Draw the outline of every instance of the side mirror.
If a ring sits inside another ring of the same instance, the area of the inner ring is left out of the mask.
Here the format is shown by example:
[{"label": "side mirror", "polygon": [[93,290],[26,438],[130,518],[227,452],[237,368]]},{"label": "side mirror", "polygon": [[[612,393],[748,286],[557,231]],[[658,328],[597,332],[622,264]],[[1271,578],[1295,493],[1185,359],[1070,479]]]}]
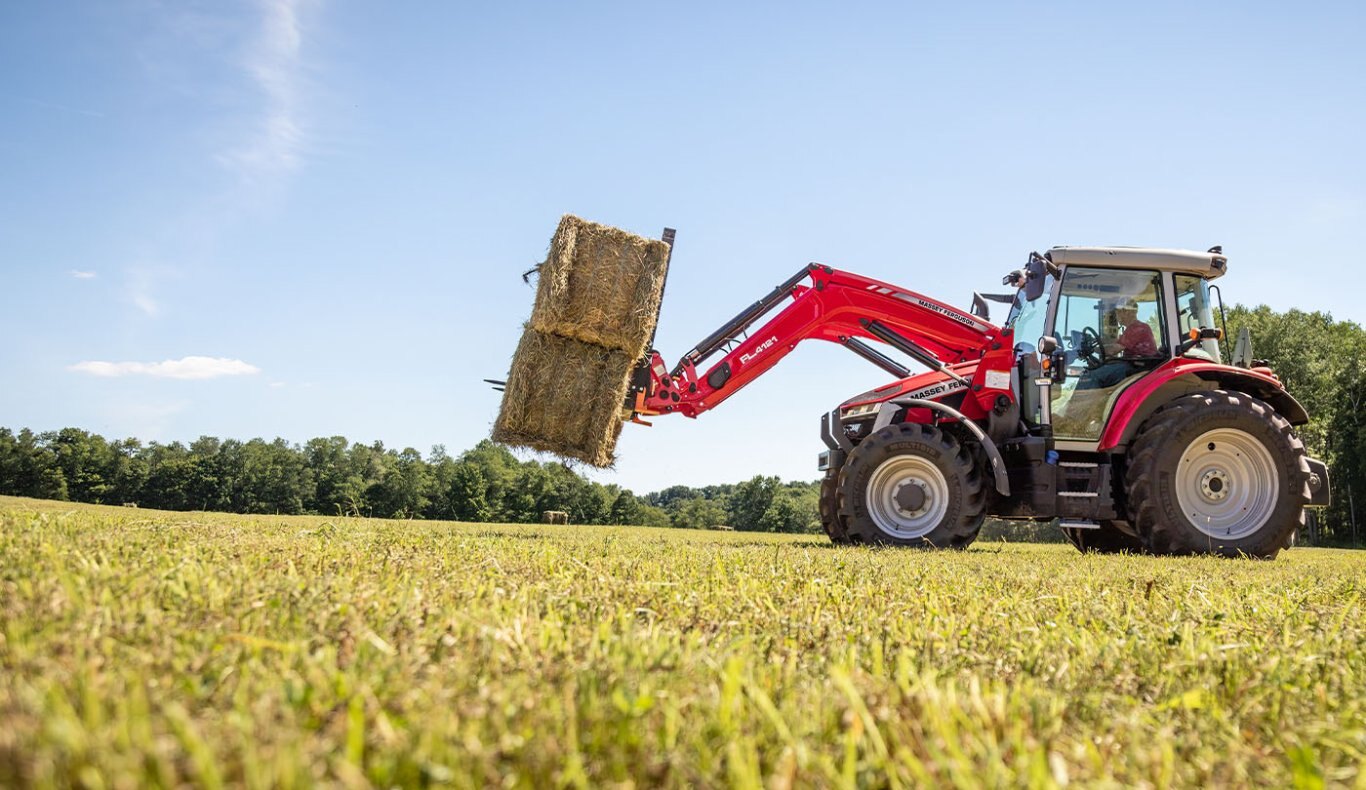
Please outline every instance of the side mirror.
[{"label": "side mirror", "polygon": [[1032,253],[1025,269],[1025,280],[1024,285],[1026,300],[1033,302],[1043,295],[1045,281],[1047,273],[1046,261],[1036,253]]}]

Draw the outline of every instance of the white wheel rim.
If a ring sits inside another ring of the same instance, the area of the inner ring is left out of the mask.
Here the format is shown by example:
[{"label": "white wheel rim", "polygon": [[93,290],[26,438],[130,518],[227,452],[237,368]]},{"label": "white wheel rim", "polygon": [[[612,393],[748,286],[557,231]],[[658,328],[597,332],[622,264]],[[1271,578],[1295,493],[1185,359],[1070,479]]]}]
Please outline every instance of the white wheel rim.
[{"label": "white wheel rim", "polygon": [[1279,478],[1271,452],[1258,440],[1244,431],[1233,429],[1216,429],[1203,434],[1192,441],[1179,460],[1175,476],[1177,501],[1184,515],[1201,532],[1213,538],[1236,540],[1252,535],[1262,528],[1271,516],[1279,497]]},{"label": "white wheel rim", "polygon": [[[938,526],[948,509],[949,499],[948,483],[941,471],[928,459],[917,456],[899,456],[888,459],[876,468],[870,478],[867,489],[868,511],[875,525],[883,532],[893,537],[907,539],[921,538]],[[914,486],[920,493],[902,491],[908,486]],[[905,503],[909,500],[923,500],[910,506]]]}]

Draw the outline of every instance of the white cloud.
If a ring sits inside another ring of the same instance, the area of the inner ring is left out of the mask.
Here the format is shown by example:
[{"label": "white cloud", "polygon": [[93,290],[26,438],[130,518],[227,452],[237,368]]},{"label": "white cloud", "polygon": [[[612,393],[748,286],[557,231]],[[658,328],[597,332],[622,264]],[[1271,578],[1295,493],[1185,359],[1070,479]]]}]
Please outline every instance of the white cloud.
[{"label": "white cloud", "polygon": [[119,377],[129,375],[142,375],[163,378],[198,380],[228,376],[251,375],[259,373],[260,369],[241,360],[215,357],[188,356],[177,360],[167,360],[159,362],[126,362],[85,361],[69,366],[69,370],[101,377]]},{"label": "white cloud", "polygon": [[93,279],[97,277],[97,273],[93,271],[71,270],[69,273],[72,278],[77,279]]},{"label": "white cloud", "polygon": [[265,97],[265,109],[253,138],[238,148],[220,155],[220,161],[235,168],[246,178],[295,169],[300,163],[304,138],[299,109],[299,93],[301,65],[300,51],[303,38],[301,15],[305,0],[261,0],[262,17],[260,31],[245,63],[245,69]]}]

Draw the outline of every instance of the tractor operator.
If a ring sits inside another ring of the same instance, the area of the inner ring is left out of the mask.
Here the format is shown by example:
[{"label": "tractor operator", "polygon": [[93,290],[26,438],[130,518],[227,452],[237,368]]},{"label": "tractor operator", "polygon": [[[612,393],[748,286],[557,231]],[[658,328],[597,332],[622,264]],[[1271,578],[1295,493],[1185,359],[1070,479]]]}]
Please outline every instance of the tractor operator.
[{"label": "tractor operator", "polygon": [[1156,358],[1159,354],[1158,345],[1151,326],[1137,318],[1138,306],[1134,300],[1128,299],[1112,307],[1111,320],[1102,323],[1117,328],[1116,337],[1103,343],[1104,363],[1084,375],[1084,381],[1079,384],[1080,389],[1107,389],[1118,384],[1125,378],[1138,371],[1138,360]]},{"label": "tractor operator", "polygon": [[1106,345],[1106,356],[1112,358],[1154,357],[1159,352],[1152,328],[1146,323],[1137,319],[1138,305],[1131,299],[1114,307],[1114,319],[1121,331],[1114,342]]}]

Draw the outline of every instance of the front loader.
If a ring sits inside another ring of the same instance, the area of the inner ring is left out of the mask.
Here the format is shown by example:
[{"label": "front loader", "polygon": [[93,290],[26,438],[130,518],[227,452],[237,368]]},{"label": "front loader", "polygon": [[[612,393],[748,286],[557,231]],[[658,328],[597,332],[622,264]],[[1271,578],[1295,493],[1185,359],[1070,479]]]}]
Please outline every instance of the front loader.
[{"label": "front loader", "polygon": [[[810,338],[839,343],[886,373],[887,380],[820,416],[821,521],[832,542],[962,548],[973,542],[985,518],[1055,521],[1078,549],[1104,552],[1201,553],[1271,557],[1292,544],[1307,508],[1330,503],[1326,464],[1309,457],[1294,429],[1309,417],[1264,362],[1222,363],[1211,282],[1225,273],[1228,261],[1218,247],[1207,252],[1115,247],[1055,247],[1004,278],[1015,293],[976,298],[968,313],[910,290],[819,264],[810,264],[700,342],[670,369],[653,348],[637,366],[624,409],[631,421],[676,413],[691,418],[718,406]],[[987,299],[1011,304],[1004,325],[991,323]],[[893,354],[921,363],[929,371],[913,375]]]}]

